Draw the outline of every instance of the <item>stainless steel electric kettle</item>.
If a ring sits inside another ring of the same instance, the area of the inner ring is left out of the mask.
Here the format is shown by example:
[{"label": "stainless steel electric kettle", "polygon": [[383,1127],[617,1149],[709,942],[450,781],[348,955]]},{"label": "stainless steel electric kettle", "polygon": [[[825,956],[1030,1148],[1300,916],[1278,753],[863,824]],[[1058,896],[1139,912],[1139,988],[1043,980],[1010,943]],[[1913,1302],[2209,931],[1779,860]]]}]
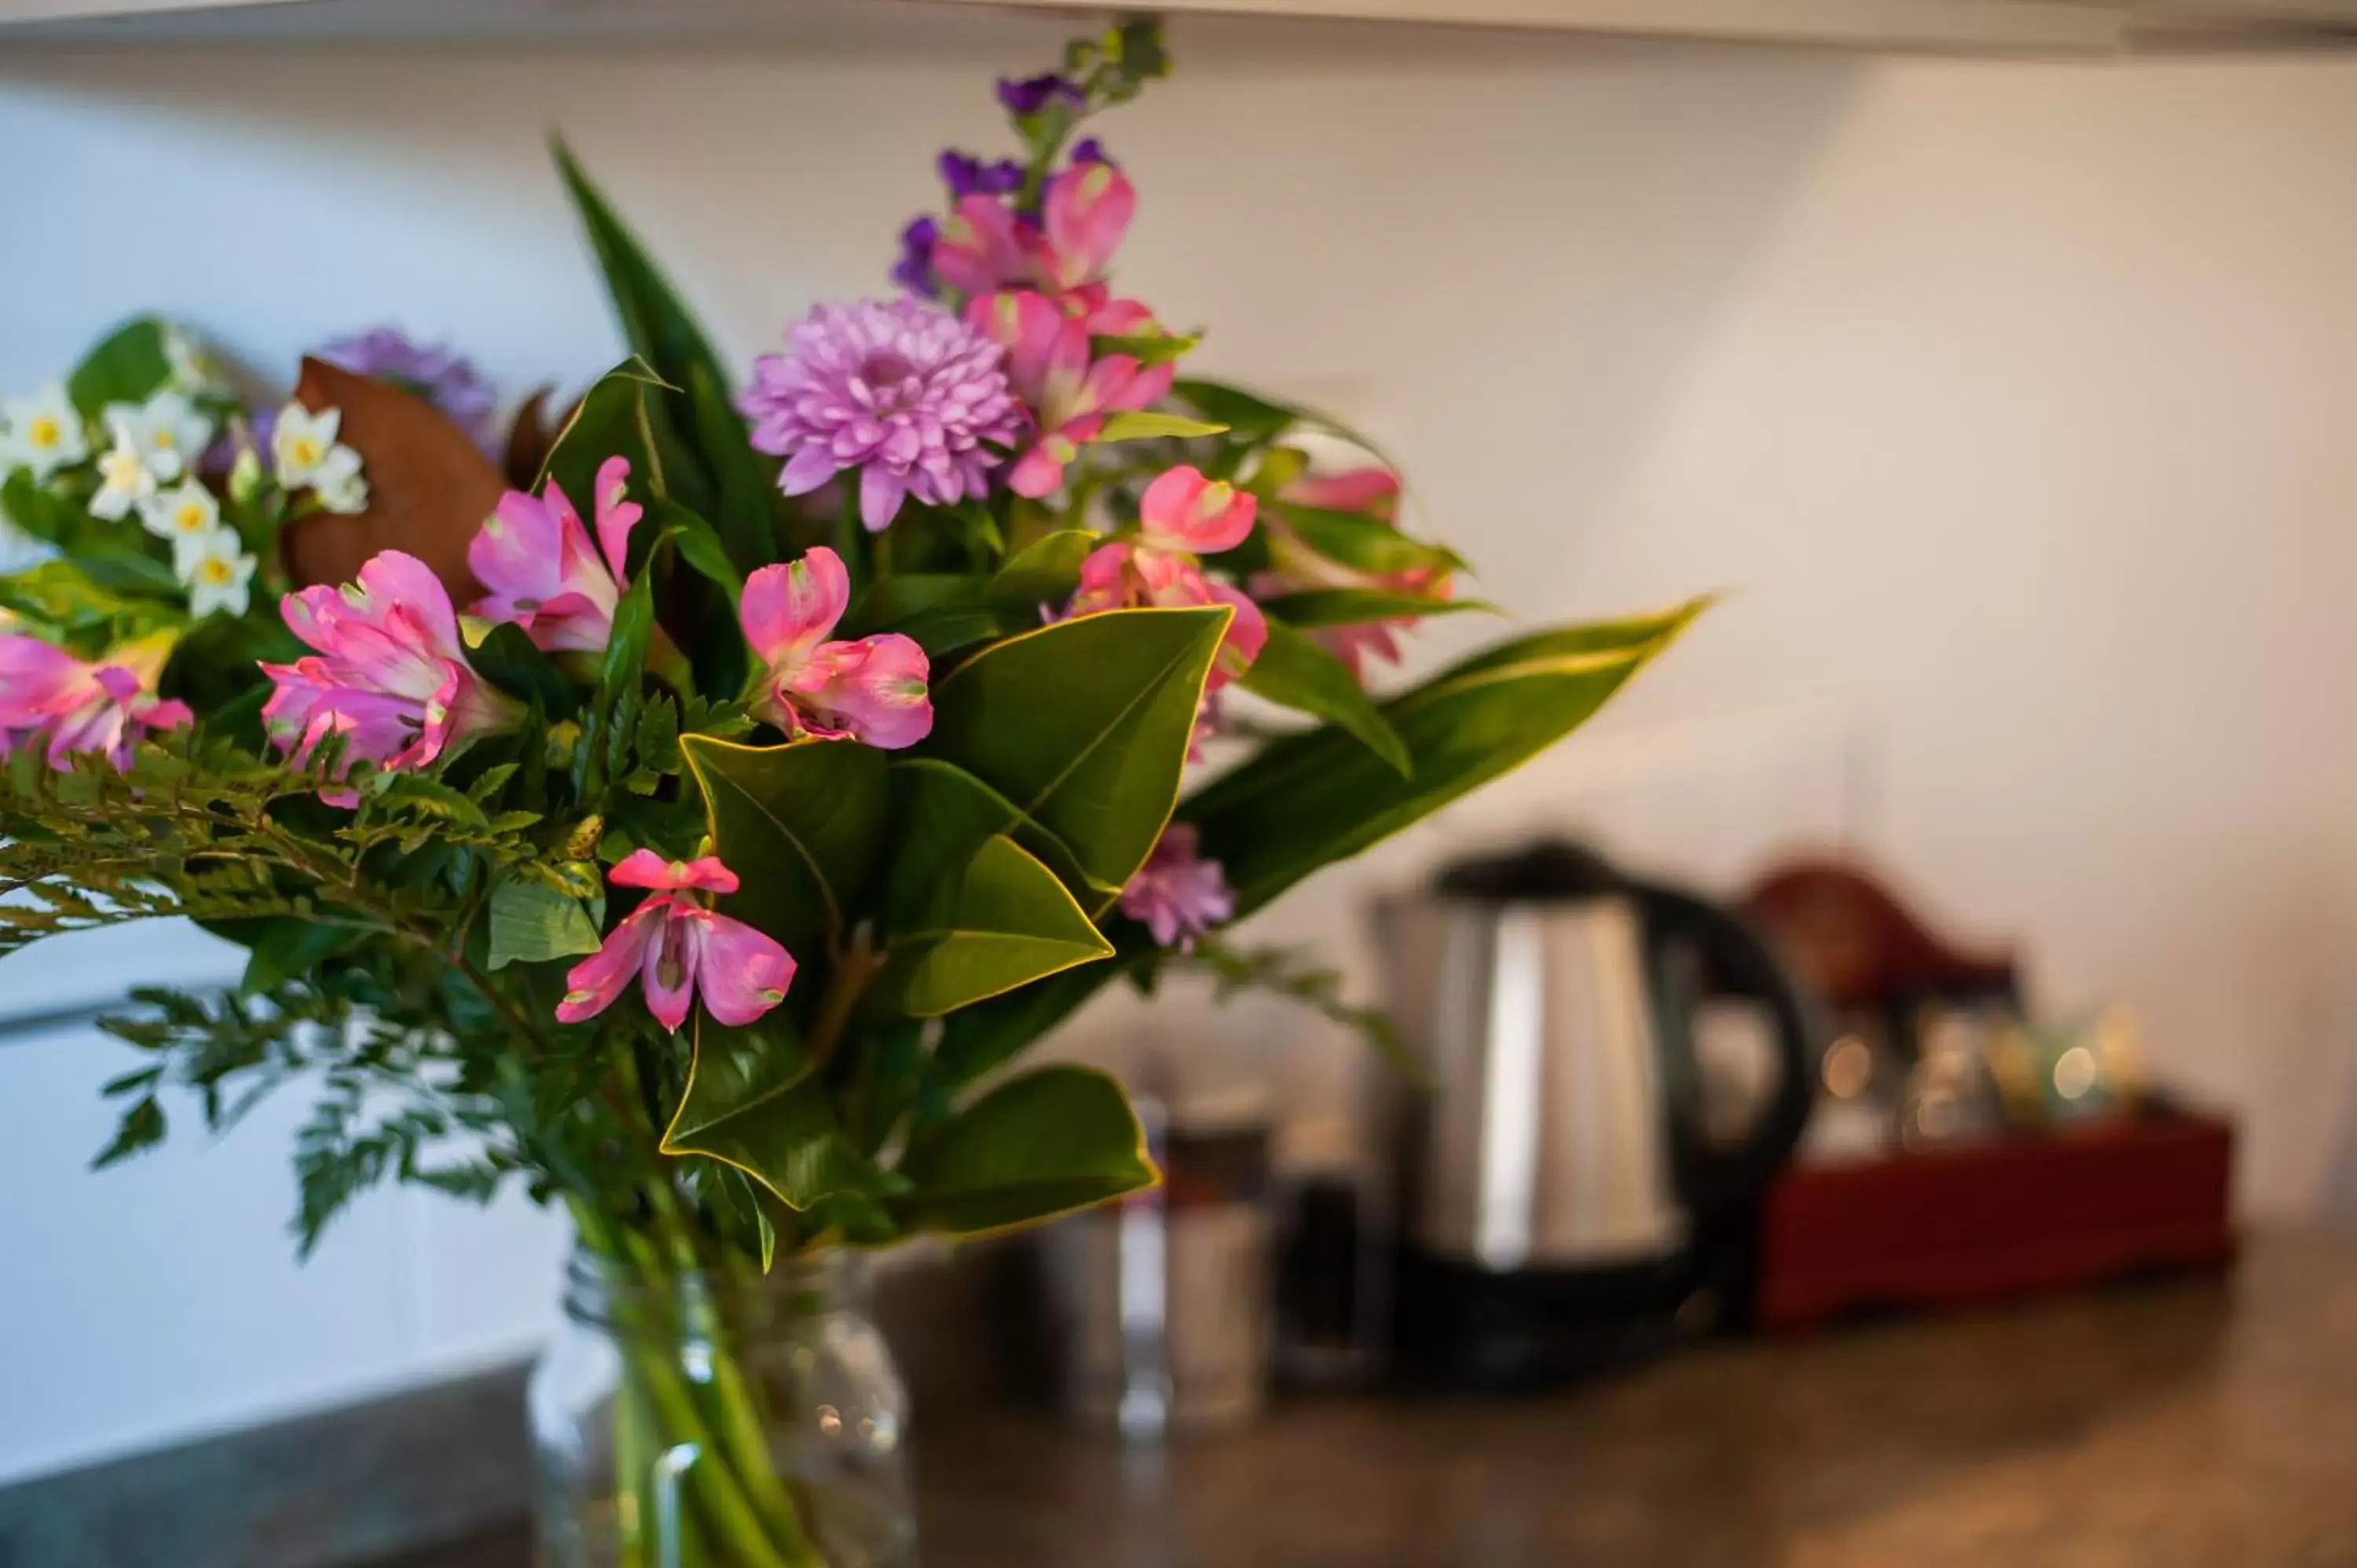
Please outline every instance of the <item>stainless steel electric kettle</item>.
[{"label": "stainless steel electric kettle", "polygon": [[[1385,903],[1379,915],[1390,1011],[1428,1080],[1397,1100],[1397,1264],[1394,1306],[1394,1362],[1412,1380],[1508,1388],[1550,1382],[1664,1346],[1699,1301],[1737,1293],[1759,1197],[1796,1144],[1810,1101],[1813,1043],[1808,1010],[1794,983],[1763,941],[1726,909],[1673,888],[1633,880],[1577,845],[1547,842],[1518,854],[1449,867],[1426,895]],[[1693,1026],[1705,997],[1754,1001],[1770,1022],[1779,1077],[1749,1129],[1731,1143],[1703,1136]]]}]

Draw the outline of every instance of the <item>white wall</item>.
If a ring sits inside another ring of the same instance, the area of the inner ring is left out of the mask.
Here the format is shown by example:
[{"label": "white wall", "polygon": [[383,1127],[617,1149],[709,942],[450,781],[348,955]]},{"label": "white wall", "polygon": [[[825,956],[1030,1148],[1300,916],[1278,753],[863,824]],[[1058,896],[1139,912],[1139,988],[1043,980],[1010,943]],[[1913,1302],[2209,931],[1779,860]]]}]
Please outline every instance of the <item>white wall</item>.
[{"label": "white wall", "polygon": [[[1177,323],[1211,325],[1207,366],[1341,405],[1404,456],[1429,520],[1483,567],[1483,591],[1530,618],[1620,610],[1724,585],[1738,591],[1585,739],[1366,872],[1308,890],[1273,928],[1349,930],[1355,891],[1444,842],[1587,810],[1662,863],[1728,876],[1787,835],[1839,833],[1889,862],[1963,931],[2020,939],[2056,1003],[2131,997],[2168,1073],[2244,1113],[2247,1205],[2266,1212],[2357,1211],[2357,733],[2347,718],[2356,555],[2357,63],[2167,61],[2113,67],[1858,61],[1391,33],[1334,62],[1252,50],[1233,30],[1107,131],[1145,191],[1126,279]],[[316,57],[255,54],[0,58],[0,145],[11,148],[0,280],[0,384],[39,380],[133,306],[166,306],[261,365],[379,317],[458,339],[511,382],[592,373],[615,346],[540,147],[560,123],[741,357],[813,299],[875,287],[899,220],[928,200],[931,151],[991,136],[987,59]],[[457,1220],[383,1204],[360,1216],[300,1283],[278,1271],[283,1128],[148,1170],[85,1177],[74,1160],[101,1133],[86,1095],[114,1064],[81,1039],[0,1048],[0,1257],[23,1276],[0,1300],[0,1477],[412,1374],[531,1331],[557,1240],[527,1219]],[[1458,624],[1430,639],[1434,657],[1481,631]]]}]

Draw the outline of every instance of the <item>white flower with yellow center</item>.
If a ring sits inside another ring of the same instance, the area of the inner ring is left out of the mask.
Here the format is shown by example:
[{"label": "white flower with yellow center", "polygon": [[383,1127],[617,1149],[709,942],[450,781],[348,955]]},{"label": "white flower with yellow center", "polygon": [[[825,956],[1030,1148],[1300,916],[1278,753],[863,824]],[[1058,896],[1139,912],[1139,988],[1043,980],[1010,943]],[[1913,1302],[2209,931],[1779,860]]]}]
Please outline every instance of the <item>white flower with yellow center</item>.
[{"label": "white flower with yellow center", "polygon": [[141,404],[112,403],[103,410],[106,424],[120,435],[126,429],[156,480],[168,483],[191,471],[212,437],[214,423],[194,406],[185,393],[167,386]]},{"label": "white flower with yellow center", "polygon": [[221,392],[226,385],[218,363],[201,343],[180,327],[168,325],[164,329],[162,342],[173,386],[191,394]]},{"label": "white flower with yellow center", "polygon": [[217,611],[243,616],[251,603],[251,582],[257,566],[256,558],[242,550],[242,542],[234,531],[222,526],[203,538],[188,569],[181,574],[189,589],[190,613],[198,618]]},{"label": "white flower with yellow center", "polygon": [[220,527],[221,516],[218,501],[201,483],[192,479],[155,496],[141,507],[142,522],[147,531],[172,542],[176,570],[185,581],[210,535]]},{"label": "white flower with yellow center", "polygon": [[46,483],[59,468],[79,463],[90,456],[84,423],[61,384],[53,383],[30,398],[9,399],[0,404],[0,472],[18,467],[29,468],[37,483]]},{"label": "white flower with yellow center", "polygon": [[97,466],[102,486],[88,506],[92,515],[109,521],[122,520],[136,507],[143,510],[157,496],[157,483],[134,433],[126,423],[114,424],[114,445],[99,456]]},{"label": "white flower with yellow center", "polygon": [[333,453],[339,449],[339,411],[331,407],[315,413],[298,403],[289,403],[279,413],[271,436],[275,474],[283,488],[291,490],[313,485]]}]

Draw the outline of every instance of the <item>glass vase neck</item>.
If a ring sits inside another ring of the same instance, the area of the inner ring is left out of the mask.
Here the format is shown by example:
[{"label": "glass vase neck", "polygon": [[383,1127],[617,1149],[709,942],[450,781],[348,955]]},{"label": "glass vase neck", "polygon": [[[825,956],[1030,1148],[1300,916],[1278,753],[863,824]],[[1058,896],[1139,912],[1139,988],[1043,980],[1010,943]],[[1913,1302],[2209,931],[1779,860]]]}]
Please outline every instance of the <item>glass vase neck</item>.
[{"label": "glass vase neck", "polygon": [[868,1303],[866,1260],[839,1249],[777,1260],[767,1274],[750,1262],[740,1271],[655,1268],[576,1248],[566,1269],[564,1309],[574,1321],[608,1333],[668,1336],[720,1326],[740,1335],[776,1331],[837,1313],[865,1314]]}]

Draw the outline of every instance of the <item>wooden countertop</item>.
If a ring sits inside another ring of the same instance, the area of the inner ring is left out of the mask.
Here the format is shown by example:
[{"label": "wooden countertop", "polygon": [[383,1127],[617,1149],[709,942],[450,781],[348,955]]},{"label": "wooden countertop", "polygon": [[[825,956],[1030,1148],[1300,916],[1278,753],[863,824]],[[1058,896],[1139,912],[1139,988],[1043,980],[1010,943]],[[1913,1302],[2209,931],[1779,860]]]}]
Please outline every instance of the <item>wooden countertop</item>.
[{"label": "wooden countertop", "polygon": [[[1286,1404],[1248,1432],[1142,1451],[1007,1412],[919,1417],[918,1436],[925,1568],[2241,1568],[2357,1563],[2357,1249],[2317,1237],[2266,1235],[2230,1280],[2161,1283],[2030,1305],[1838,1330],[1813,1338],[1718,1345],[1573,1394],[1517,1402],[1306,1401]],[[522,1564],[512,1544],[485,1543],[473,1555],[419,1560],[415,1568]]]}]

